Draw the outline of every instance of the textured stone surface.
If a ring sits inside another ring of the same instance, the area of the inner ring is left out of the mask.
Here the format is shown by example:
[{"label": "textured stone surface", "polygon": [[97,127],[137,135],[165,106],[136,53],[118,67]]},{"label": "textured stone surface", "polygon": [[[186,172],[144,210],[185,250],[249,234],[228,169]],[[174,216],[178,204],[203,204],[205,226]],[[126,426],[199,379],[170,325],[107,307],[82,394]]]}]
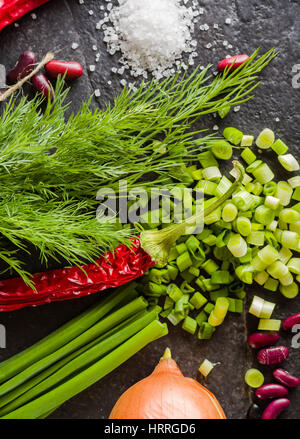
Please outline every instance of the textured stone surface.
[{"label": "textured stone surface", "polygon": [[[280,51],[278,57],[262,76],[262,84],[256,92],[256,98],[241,107],[241,111],[231,113],[226,120],[226,124],[232,124],[256,135],[265,125],[274,129],[290,146],[295,153],[299,155],[300,119],[300,89],[292,89],[293,66],[300,63],[300,6],[298,1],[276,0],[234,0],[199,0],[199,7],[203,7],[205,12],[196,28],[195,36],[198,41],[198,57],[196,61],[199,65],[214,64],[228,54],[249,53],[259,46],[266,50],[274,46]],[[170,335],[152,344],[108,376],[58,409],[51,418],[103,418],[107,417],[115,401],[127,387],[151,372],[166,346],[170,347],[184,374],[199,378],[197,371],[200,362],[206,357],[215,362],[220,362],[206,382],[207,387],[217,394],[229,418],[244,418],[249,402],[249,394],[243,383],[244,371],[253,364],[253,357],[245,343],[247,331],[255,329],[256,320],[246,315],[240,317],[231,315],[211,342],[199,343],[196,338],[183,333],[179,328],[170,328]],[[36,11],[37,19],[33,20],[30,15],[20,20],[18,29],[12,26],[0,33],[0,63],[11,68],[22,50],[31,49],[41,56],[48,50],[59,50],[58,57],[79,60],[89,73],[72,85],[70,96],[72,103],[71,108],[75,111],[98,87],[101,91],[101,97],[93,100],[93,105],[103,106],[121,90],[120,77],[111,73],[111,67],[117,66],[118,56],[110,57],[101,38],[101,31],[96,30],[96,22],[102,17],[100,6],[105,4],[104,0],[85,0],[84,5],[79,5],[77,1],[53,0]],[[46,306],[2,314],[0,320],[7,328],[7,349],[0,351],[0,359],[6,358],[35,342],[97,300],[96,296],[83,299],[51,304]],[[268,297],[281,302],[280,310],[275,314],[279,318],[300,310],[299,300],[289,302],[275,298],[269,292]],[[289,418],[299,418],[300,391],[292,394],[293,403],[283,417]],[[287,364],[291,372],[300,374],[299,350],[293,349]],[[216,124],[220,126],[225,124],[212,117],[205,117],[199,123],[199,127],[208,128]],[[95,63],[95,52],[92,45],[97,45],[97,51],[101,54],[99,63]],[[206,32],[200,31],[199,24],[209,23],[210,29]],[[226,49],[223,44],[225,39],[232,45],[232,49]],[[93,64],[97,66],[94,74],[89,71],[88,66]],[[74,52],[71,46],[74,42],[80,45]],[[232,25],[224,24],[227,17],[232,19]],[[38,266],[34,260],[31,265],[38,271]],[[284,342],[290,345],[290,338],[286,336]],[[210,42],[214,46],[209,49],[204,47]],[[219,29],[212,28],[215,23],[219,24]],[[250,298],[254,290],[250,290]],[[108,85],[110,79],[113,85]]]}]

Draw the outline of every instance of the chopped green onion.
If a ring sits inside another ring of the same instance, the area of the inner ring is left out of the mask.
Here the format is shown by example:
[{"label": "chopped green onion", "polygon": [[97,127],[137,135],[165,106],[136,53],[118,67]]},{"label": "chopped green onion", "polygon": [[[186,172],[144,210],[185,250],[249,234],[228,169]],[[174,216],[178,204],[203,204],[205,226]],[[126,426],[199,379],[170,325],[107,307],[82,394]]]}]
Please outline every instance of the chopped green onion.
[{"label": "chopped green onion", "polygon": [[211,147],[211,150],[214,156],[218,159],[224,160],[228,160],[232,157],[233,151],[232,152],[232,147],[229,143],[224,140],[218,140],[214,141]]},{"label": "chopped green onion", "polygon": [[252,284],[253,280],[253,269],[252,265],[241,265],[237,267],[236,266],[235,272],[237,276],[243,283],[248,284]]},{"label": "chopped green onion", "polygon": [[282,155],[278,156],[278,159],[280,163],[287,171],[291,172],[298,171],[300,168],[299,162],[297,160],[292,154],[285,154],[287,155]]},{"label": "chopped green onion", "polygon": [[196,317],[196,320],[199,327],[203,324],[202,323],[206,322],[208,318],[207,313],[206,315],[205,311],[201,311]]},{"label": "chopped green onion", "polygon": [[299,292],[299,288],[297,284],[294,281],[293,283],[287,286],[280,285],[279,289],[282,295],[287,298],[289,299],[293,299],[298,296]]},{"label": "chopped green onion", "polygon": [[204,306],[208,301],[207,300],[200,292],[196,292],[190,299],[190,302],[197,310]]},{"label": "chopped green onion", "polygon": [[263,185],[258,181],[257,180],[254,184],[254,186],[252,190],[252,193],[257,196],[259,196],[263,191]]},{"label": "chopped green onion", "polygon": [[196,320],[188,316],[184,319],[182,326],[182,329],[191,334],[193,334],[195,333],[197,328],[197,324]]},{"label": "chopped green onion", "polygon": [[170,280],[171,280],[175,281],[177,277],[179,272],[178,268],[174,265],[168,264],[167,267],[168,272]]},{"label": "chopped green onion", "polygon": [[255,212],[254,216],[256,221],[261,224],[266,225],[270,224],[274,219],[275,217],[275,213],[269,208],[264,205],[260,205],[262,206],[258,206]]},{"label": "chopped green onion", "polygon": [[254,296],[249,310],[249,313],[259,318],[261,314],[265,300],[257,296]]},{"label": "chopped green onion", "polygon": [[[187,280],[185,280],[181,283],[180,288],[183,294],[189,294],[195,291],[195,288],[194,288],[189,284]],[[183,277],[183,273],[181,273],[181,277]]]},{"label": "chopped green onion", "polygon": [[228,295],[229,293],[227,288],[223,288],[218,290],[212,291],[209,293],[210,297],[210,299],[212,302],[216,302],[216,300],[220,297],[228,297]]},{"label": "chopped green onion", "polygon": [[265,284],[269,277],[269,274],[265,271],[260,271],[262,272],[258,272],[254,277],[254,279],[259,285],[263,286]]},{"label": "chopped green onion", "polygon": [[217,184],[211,181],[205,180],[200,180],[197,184],[195,188],[195,190],[198,190],[202,192],[207,195],[214,195],[216,194]]},{"label": "chopped green onion", "polygon": [[211,181],[218,181],[222,176],[222,175],[218,167],[216,166],[213,166],[203,169],[203,175],[204,179]]},{"label": "chopped green onion", "polygon": [[275,176],[273,172],[267,164],[263,163],[255,169],[254,169],[252,173],[255,178],[259,183],[264,184],[271,182],[274,178]]},{"label": "chopped green onion", "polygon": [[279,254],[277,250],[273,247],[271,245],[267,245],[256,254],[260,257],[260,258],[267,266],[272,264],[274,262],[279,258]]},{"label": "chopped green onion", "polygon": [[249,219],[243,216],[237,218],[236,225],[237,231],[243,236],[248,236],[251,232],[251,223]]},{"label": "chopped green onion", "polygon": [[244,190],[236,193],[232,196],[232,201],[236,206],[239,210],[244,211],[251,209],[253,205],[253,195],[248,192]]},{"label": "chopped green onion", "polygon": [[222,324],[225,318],[228,311],[229,306],[229,302],[227,298],[225,297],[219,297],[216,302],[215,306],[213,310],[210,314],[209,316],[208,323],[212,326],[218,326]]},{"label": "chopped green onion", "polygon": [[274,196],[275,193],[277,188],[277,183],[273,182],[275,181],[271,181],[265,184],[264,183],[264,187],[263,192],[265,196]]},{"label": "chopped green onion", "polygon": [[278,155],[282,155],[286,153],[288,151],[288,147],[287,146],[282,140],[278,139],[273,143],[273,145],[271,147],[274,152]]},{"label": "chopped green onion", "polygon": [[264,382],[264,375],[257,369],[252,368],[252,369],[247,370],[246,374],[245,375],[245,381],[248,386],[252,388],[258,388],[262,386]]},{"label": "chopped green onion", "polygon": [[275,197],[280,199],[281,204],[284,206],[286,206],[290,204],[291,198],[293,194],[293,190],[291,186],[286,182],[284,181],[279,181],[277,185],[277,189],[275,195]]},{"label": "chopped green onion", "polygon": [[264,244],[265,236],[264,232],[260,231],[252,231],[247,238],[248,245],[249,244],[257,246],[263,246]]},{"label": "chopped green onion", "polygon": [[207,168],[213,166],[218,166],[218,163],[211,151],[205,151],[201,153],[197,155],[197,157],[200,163],[203,168]]},{"label": "chopped green onion", "polygon": [[285,230],[283,231],[282,232],[280,241],[282,245],[282,246],[292,250],[298,251],[300,250],[299,245],[299,238],[300,238],[298,233],[286,230]]},{"label": "chopped green onion", "polygon": [[182,272],[188,268],[193,265],[193,263],[190,256],[188,252],[186,251],[178,256],[176,260],[177,265],[180,271],[181,272]]},{"label": "chopped green onion", "polygon": [[259,319],[258,330],[269,331],[279,331],[281,326],[281,320],[271,319],[265,318]]},{"label": "chopped green onion", "polygon": [[226,222],[230,222],[234,221],[237,216],[238,212],[238,211],[237,207],[233,204],[231,203],[229,203],[225,205],[222,211],[222,219]]},{"label": "chopped green onion", "polygon": [[167,287],[167,291],[166,291],[168,296],[175,302],[177,302],[183,295],[182,291],[179,288],[176,284],[169,284]]},{"label": "chopped green onion", "polygon": [[278,279],[288,273],[288,269],[286,265],[284,264],[279,260],[274,262],[269,266],[267,267],[267,271],[273,278]]},{"label": "chopped green onion", "polygon": [[298,221],[292,224],[290,224],[290,231],[298,233],[300,236],[300,221]]},{"label": "chopped green onion", "polygon": [[178,243],[180,244],[176,245],[176,249],[178,254],[179,255],[187,251],[187,247],[185,243]]},{"label": "chopped green onion", "polygon": [[274,279],[270,277],[269,278],[264,285],[264,288],[270,291],[275,292],[277,291],[279,283],[279,281]]},{"label": "chopped green onion", "polygon": [[278,207],[280,203],[280,199],[277,198],[273,196],[267,195],[265,199],[264,205],[269,208],[273,210],[276,210]]},{"label": "chopped green onion", "polygon": [[289,285],[293,284],[294,279],[291,273],[289,272],[285,274],[280,276],[278,279],[279,279],[281,285],[285,286],[289,286]]},{"label": "chopped green onion", "polygon": [[256,255],[252,260],[251,264],[254,270],[257,271],[264,271],[266,269],[267,265],[266,263],[262,261],[262,259],[258,256],[260,255]]},{"label": "chopped green onion", "polygon": [[275,308],[276,304],[271,302],[266,301],[264,300],[263,306],[260,314],[259,317],[265,319],[270,319]]},{"label": "chopped green onion", "polygon": [[232,182],[225,176],[223,176],[220,181],[216,188],[215,192],[216,193],[212,195],[220,196],[220,197],[226,193],[232,185]]},{"label": "chopped green onion", "polygon": [[203,322],[199,330],[198,335],[198,339],[210,339],[215,331],[215,328],[207,322]]},{"label": "chopped green onion", "polygon": [[212,273],[211,278],[211,282],[214,284],[229,284],[230,282],[230,275],[228,271],[219,270]]},{"label": "chopped green onion", "polygon": [[160,296],[165,294],[166,292],[166,286],[161,284],[157,284],[155,283],[150,281],[148,284],[149,292],[148,294],[146,292],[145,295],[152,295],[150,296],[160,297]]},{"label": "chopped green onion", "polygon": [[296,176],[294,177],[293,177],[289,179],[288,180],[289,185],[294,189],[298,187],[300,187],[300,176]]},{"label": "chopped green onion", "polygon": [[290,208],[285,208],[280,212],[279,217],[280,221],[282,221],[289,224],[292,224],[297,222],[300,221],[300,213]]},{"label": "chopped green onion", "polygon": [[293,254],[288,248],[282,247],[280,251],[278,256],[280,261],[284,263],[285,264],[292,258]]},{"label": "chopped green onion", "polygon": [[266,229],[273,232],[277,229],[278,225],[278,221],[275,220],[273,221],[269,224],[266,227]]},{"label": "chopped green onion", "polygon": [[219,266],[211,259],[208,259],[202,266],[201,268],[204,269],[210,276],[214,271],[218,270]]},{"label": "chopped green onion", "polygon": [[164,304],[163,309],[166,310],[170,308],[172,309],[175,303],[168,295],[167,297],[166,295]]},{"label": "chopped green onion", "polygon": [[243,137],[243,133],[239,130],[233,127],[228,127],[224,129],[223,134],[224,138],[234,145],[239,145],[241,142]]},{"label": "chopped green onion", "polygon": [[273,144],[275,140],[275,135],[273,131],[267,128],[265,128],[259,135],[257,139],[256,140],[256,145],[261,149],[266,149],[270,148]]},{"label": "chopped green onion", "polygon": [[288,263],[287,266],[290,272],[295,274],[298,275],[300,274],[300,258],[291,258]]},{"label": "chopped green onion", "polygon": [[232,234],[227,245],[227,247],[232,254],[236,257],[239,258],[247,254],[247,244],[243,237],[239,234]]},{"label": "chopped green onion", "polygon": [[207,359],[205,359],[201,364],[199,368],[199,372],[205,377],[207,377],[211,371],[212,371],[215,365],[212,363]]},{"label": "chopped green onion", "polygon": [[179,324],[185,317],[183,313],[176,313],[175,310],[173,310],[168,314],[167,318],[170,322],[171,323],[175,326]]},{"label": "chopped green onion", "polygon": [[[241,143],[242,148],[243,147],[248,147],[252,146],[254,140],[254,136],[250,135],[243,135]],[[242,158],[247,162],[243,156]],[[248,149],[250,148],[245,148]]]},{"label": "chopped green onion", "polygon": [[209,304],[208,302],[204,308],[204,311],[208,314],[210,314],[214,308],[215,305],[209,302]]},{"label": "chopped green onion", "polygon": [[260,160],[257,160],[253,162],[246,168],[246,172],[249,173],[253,173],[253,171],[257,169],[257,168],[263,164],[264,163]]}]

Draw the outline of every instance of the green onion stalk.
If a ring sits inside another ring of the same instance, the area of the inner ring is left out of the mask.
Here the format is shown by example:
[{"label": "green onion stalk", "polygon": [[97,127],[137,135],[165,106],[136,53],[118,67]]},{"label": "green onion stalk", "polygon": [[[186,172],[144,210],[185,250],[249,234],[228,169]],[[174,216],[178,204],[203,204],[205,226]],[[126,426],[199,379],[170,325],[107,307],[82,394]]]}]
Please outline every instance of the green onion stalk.
[{"label": "green onion stalk", "polygon": [[227,191],[218,199],[213,203],[206,207],[201,209],[201,211],[182,222],[170,226],[160,230],[143,230],[140,235],[140,240],[142,248],[148,253],[155,262],[162,264],[166,264],[168,260],[169,254],[172,246],[182,235],[186,234],[188,229],[192,227],[195,227],[209,215],[221,206],[222,206],[225,201],[230,198],[242,182],[245,174],[244,167],[237,161],[233,161],[234,167],[237,172],[236,175],[236,180]]}]

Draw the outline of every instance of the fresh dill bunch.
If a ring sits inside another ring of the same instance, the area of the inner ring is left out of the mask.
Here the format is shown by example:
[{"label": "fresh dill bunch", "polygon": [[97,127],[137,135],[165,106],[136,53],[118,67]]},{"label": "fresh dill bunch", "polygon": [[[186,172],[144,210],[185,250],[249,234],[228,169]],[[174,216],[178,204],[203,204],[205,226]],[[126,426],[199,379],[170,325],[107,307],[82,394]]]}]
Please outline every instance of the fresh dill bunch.
[{"label": "fresh dill bunch", "polygon": [[31,282],[15,250],[9,250],[5,243],[9,242],[15,247],[28,252],[31,245],[39,250],[42,263],[46,263],[50,257],[73,264],[80,264],[82,260],[94,261],[98,256],[122,243],[129,245],[135,230],[110,223],[99,223],[96,219],[96,194],[99,189],[109,187],[118,192],[120,180],[127,180],[128,190],[139,187],[148,188],[176,185],[176,180],[181,182],[182,173],[176,170],[183,169],[186,163],[196,158],[199,148],[207,144],[211,136],[192,129],[193,123],[199,116],[217,111],[225,105],[238,105],[250,99],[253,91],[258,84],[257,75],[275,56],[274,49],[259,57],[257,50],[247,63],[232,72],[228,70],[216,77],[209,75],[210,65],[200,73],[198,67],[191,75],[179,73],[160,82],[142,83],[137,91],[133,92],[125,88],[112,105],[108,104],[106,109],[91,111],[90,102],[84,103],[79,111],[65,120],[67,90],[63,90],[63,80],[58,80],[53,101],[49,100],[42,111],[40,96],[30,100],[23,98],[17,104],[13,97],[1,110],[0,129],[0,258],[24,278],[26,282]]}]

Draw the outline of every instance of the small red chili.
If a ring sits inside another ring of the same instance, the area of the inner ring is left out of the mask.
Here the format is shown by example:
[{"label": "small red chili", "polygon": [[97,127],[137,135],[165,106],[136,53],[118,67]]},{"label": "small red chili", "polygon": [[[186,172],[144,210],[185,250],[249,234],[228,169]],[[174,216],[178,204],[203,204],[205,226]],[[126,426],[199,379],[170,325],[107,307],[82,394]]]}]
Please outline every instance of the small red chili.
[{"label": "small red chili", "polygon": [[8,0],[10,1],[0,2],[0,31],[6,26],[16,21],[24,15],[30,11],[40,6],[49,1],[50,0]]},{"label": "small red chili", "polygon": [[249,56],[245,54],[240,54],[242,55],[237,55],[232,57],[226,58],[219,62],[218,66],[218,70],[221,72],[225,70],[226,67],[230,68],[230,70],[234,70],[241,66],[241,65],[245,63],[249,60]]},{"label": "small red chili", "polygon": [[77,62],[71,61],[72,62],[62,61],[53,60],[49,62],[45,65],[46,74],[47,73],[51,78],[56,78],[60,75],[65,75],[65,79],[68,80],[73,80],[78,78],[83,74],[83,70],[81,65]]}]

